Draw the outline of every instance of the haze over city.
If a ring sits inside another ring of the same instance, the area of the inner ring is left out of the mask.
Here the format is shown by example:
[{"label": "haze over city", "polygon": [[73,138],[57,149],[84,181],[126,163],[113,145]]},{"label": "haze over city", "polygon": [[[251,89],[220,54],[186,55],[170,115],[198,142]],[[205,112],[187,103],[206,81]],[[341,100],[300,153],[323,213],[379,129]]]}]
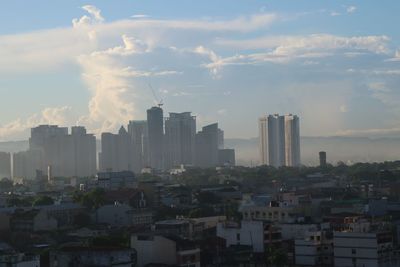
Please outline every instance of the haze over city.
[{"label": "haze over city", "polygon": [[379,5],[372,1],[240,1],[196,2],[170,1],[160,9],[160,1],[120,1],[117,5],[112,2],[96,1],[67,1],[60,3],[49,1],[3,1],[0,13],[0,85],[2,112],[0,119],[0,137],[1,141],[26,140],[29,136],[29,129],[40,124],[83,125],[98,137],[102,131],[115,131],[132,119],[145,119],[145,110],[162,99],[165,113],[171,112],[192,111],[197,117],[197,124],[202,125],[218,121],[229,138],[249,138],[258,136],[257,119],[264,114],[297,114],[301,119],[301,136],[334,136],[399,137],[399,79],[400,43],[395,24],[400,3],[391,0],[389,5]]},{"label": "haze over city", "polygon": [[167,0],[2,0],[0,4],[0,184],[0,267],[368,267],[400,267],[400,48],[399,21],[400,1],[346,0]]}]

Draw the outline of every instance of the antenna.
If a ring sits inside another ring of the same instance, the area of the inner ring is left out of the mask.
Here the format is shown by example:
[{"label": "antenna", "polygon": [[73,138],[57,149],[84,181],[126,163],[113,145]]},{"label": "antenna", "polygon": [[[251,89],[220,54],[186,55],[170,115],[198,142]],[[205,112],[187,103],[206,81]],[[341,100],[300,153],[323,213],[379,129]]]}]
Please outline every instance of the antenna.
[{"label": "antenna", "polygon": [[158,98],[155,92],[155,91],[152,86],[150,82],[148,82],[148,85],[152,92],[155,103],[156,101],[157,106],[161,108],[163,105],[163,100],[160,98]]}]

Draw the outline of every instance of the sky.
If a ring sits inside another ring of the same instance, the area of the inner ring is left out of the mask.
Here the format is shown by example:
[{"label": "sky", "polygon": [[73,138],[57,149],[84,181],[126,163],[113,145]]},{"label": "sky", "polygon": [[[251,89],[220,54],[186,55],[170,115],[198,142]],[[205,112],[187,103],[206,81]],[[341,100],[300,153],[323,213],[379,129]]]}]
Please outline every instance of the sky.
[{"label": "sky", "polygon": [[178,0],[53,1],[49,0],[24,1],[20,0],[3,0],[0,4],[0,140],[21,140],[29,137],[29,129],[39,124],[56,124],[64,126],[85,125],[91,133],[113,132],[130,120],[145,119],[146,109],[162,101],[164,113],[192,111],[197,118],[197,128],[217,121],[227,137],[246,138],[258,136],[258,118],[264,114],[291,113],[300,116],[302,136],[366,136],[371,137],[400,136],[400,37],[398,33],[400,1],[394,0],[327,1],[303,0],[204,0],[200,1]]}]

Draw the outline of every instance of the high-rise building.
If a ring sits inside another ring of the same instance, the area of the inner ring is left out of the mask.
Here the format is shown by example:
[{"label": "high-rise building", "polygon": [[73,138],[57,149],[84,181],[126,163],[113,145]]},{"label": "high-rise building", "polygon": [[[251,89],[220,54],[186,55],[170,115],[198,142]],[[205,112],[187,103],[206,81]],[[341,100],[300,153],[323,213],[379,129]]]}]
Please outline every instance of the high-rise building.
[{"label": "high-rise building", "polygon": [[181,113],[170,113],[169,118],[166,118],[165,123],[165,167],[170,168],[181,165],[193,165],[195,160],[196,139],[196,117],[191,115],[191,112],[185,112]]},{"label": "high-rise building", "polygon": [[12,178],[11,175],[11,157],[10,153],[4,152],[0,152],[0,179],[5,178]]},{"label": "high-rise building", "polygon": [[218,129],[218,148],[220,149],[224,149],[224,131],[220,129]]},{"label": "high-rise building", "polygon": [[218,151],[219,165],[222,166],[235,166],[235,150],[233,149],[219,149]]},{"label": "high-rise building", "polygon": [[85,128],[80,126],[72,127],[71,134],[68,134],[68,128],[64,127],[59,127],[55,125],[41,125],[31,129],[31,136],[29,140],[29,147],[28,151],[21,152],[13,154],[13,171],[14,177],[27,177],[31,178],[35,177],[36,170],[46,173],[49,167],[52,169],[52,176],[57,177],[86,177],[96,174],[96,143],[95,136],[91,134],[87,134]]},{"label": "high-rise building", "polygon": [[300,166],[300,147],[299,124],[299,120],[297,116],[291,114],[283,116],[277,114],[265,116],[259,119],[259,137],[260,161],[262,165],[268,165],[276,167],[285,166]]},{"label": "high-rise building", "polygon": [[148,135],[149,147],[149,166],[155,169],[162,170],[163,168],[163,156],[164,152],[163,145],[164,127],[163,118],[163,110],[159,107],[153,107],[147,110]]},{"label": "high-rise building", "polygon": [[285,160],[286,166],[295,167],[300,165],[300,139],[299,118],[295,115],[290,114],[284,116],[285,120]]},{"label": "high-rise building", "polygon": [[320,167],[322,168],[326,167],[327,164],[326,159],[326,152],[324,151],[320,151],[319,153],[319,157]]},{"label": "high-rise building", "polygon": [[218,155],[218,123],[213,123],[215,124],[208,125],[202,128],[202,131],[198,132],[196,136],[196,165],[200,167],[213,167],[217,166],[219,162]]},{"label": "high-rise building", "polygon": [[133,165],[133,171],[138,173],[145,167],[149,166],[148,143],[148,130],[147,121],[143,120],[134,120],[129,122],[128,127],[128,132],[130,139],[131,145],[130,143],[131,153],[130,151],[131,157],[131,161]]},{"label": "high-rise building", "polygon": [[259,119],[260,145],[260,157],[262,165],[268,165],[278,167],[285,165],[285,121],[284,116],[279,116],[278,114],[274,114],[263,117]]},{"label": "high-rise building", "polygon": [[132,170],[132,166],[130,154],[130,139],[128,133],[122,125],[118,133],[119,134],[106,133],[102,133],[101,138],[101,144],[102,150],[99,157],[100,159],[100,171],[112,171],[116,172],[121,171],[128,171]]}]

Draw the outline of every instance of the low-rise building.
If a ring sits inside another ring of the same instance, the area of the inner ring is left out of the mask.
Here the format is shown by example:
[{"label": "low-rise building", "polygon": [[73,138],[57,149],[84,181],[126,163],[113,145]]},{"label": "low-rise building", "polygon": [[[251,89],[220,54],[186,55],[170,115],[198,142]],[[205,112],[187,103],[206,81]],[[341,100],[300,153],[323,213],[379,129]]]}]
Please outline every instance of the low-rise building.
[{"label": "low-rise building", "polygon": [[137,261],[137,254],[135,250],[130,248],[108,247],[92,247],[72,246],[70,247],[65,247],[57,250],[51,251],[49,255],[49,263],[50,267],[71,267],[69,266],[80,267],[92,266],[103,267],[109,266],[130,267],[135,266]]},{"label": "low-rise building", "polygon": [[0,253],[0,267],[40,267],[40,257],[36,255],[30,255],[23,253],[14,253],[10,254],[6,253]]},{"label": "low-rise building", "polygon": [[200,249],[194,242],[189,240],[171,236],[157,235],[152,235],[141,234],[131,236],[131,247],[137,251],[138,259],[137,267],[143,267],[152,264],[163,264],[172,266],[193,267],[200,267]]},{"label": "low-rise building", "polygon": [[19,231],[24,232],[51,231],[57,229],[58,223],[57,225],[57,220],[53,217],[48,215],[46,211],[33,209],[34,210],[23,211],[25,210],[16,210],[12,216],[10,221],[11,229],[12,231],[17,232]]},{"label": "low-rise building", "polygon": [[303,239],[295,239],[295,261],[296,265],[305,266],[332,266],[333,262],[333,243],[332,234],[325,231],[307,231]]},{"label": "low-rise building", "polygon": [[226,246],[229,247],[235,245],[241,245],[252,246],[254,252],[259,253],[263,253],[269,245],[274,244],[280,243],[282,240],[281,232],[279,228],[267,223],[260,221],[247,221],[243,220],[240,224],[232,222],[218,223],[217,228],[217,236],[222,238],[226,240]]},{"label": "low-rise building", "polygon": [[387,231],[367,232],[360,232],[345,231],[341,232],[334,232],[334,261],[336,267],[358,266],[369,267],[398,266],[400,265],[399,259],[394,249],[392,233]]}]

